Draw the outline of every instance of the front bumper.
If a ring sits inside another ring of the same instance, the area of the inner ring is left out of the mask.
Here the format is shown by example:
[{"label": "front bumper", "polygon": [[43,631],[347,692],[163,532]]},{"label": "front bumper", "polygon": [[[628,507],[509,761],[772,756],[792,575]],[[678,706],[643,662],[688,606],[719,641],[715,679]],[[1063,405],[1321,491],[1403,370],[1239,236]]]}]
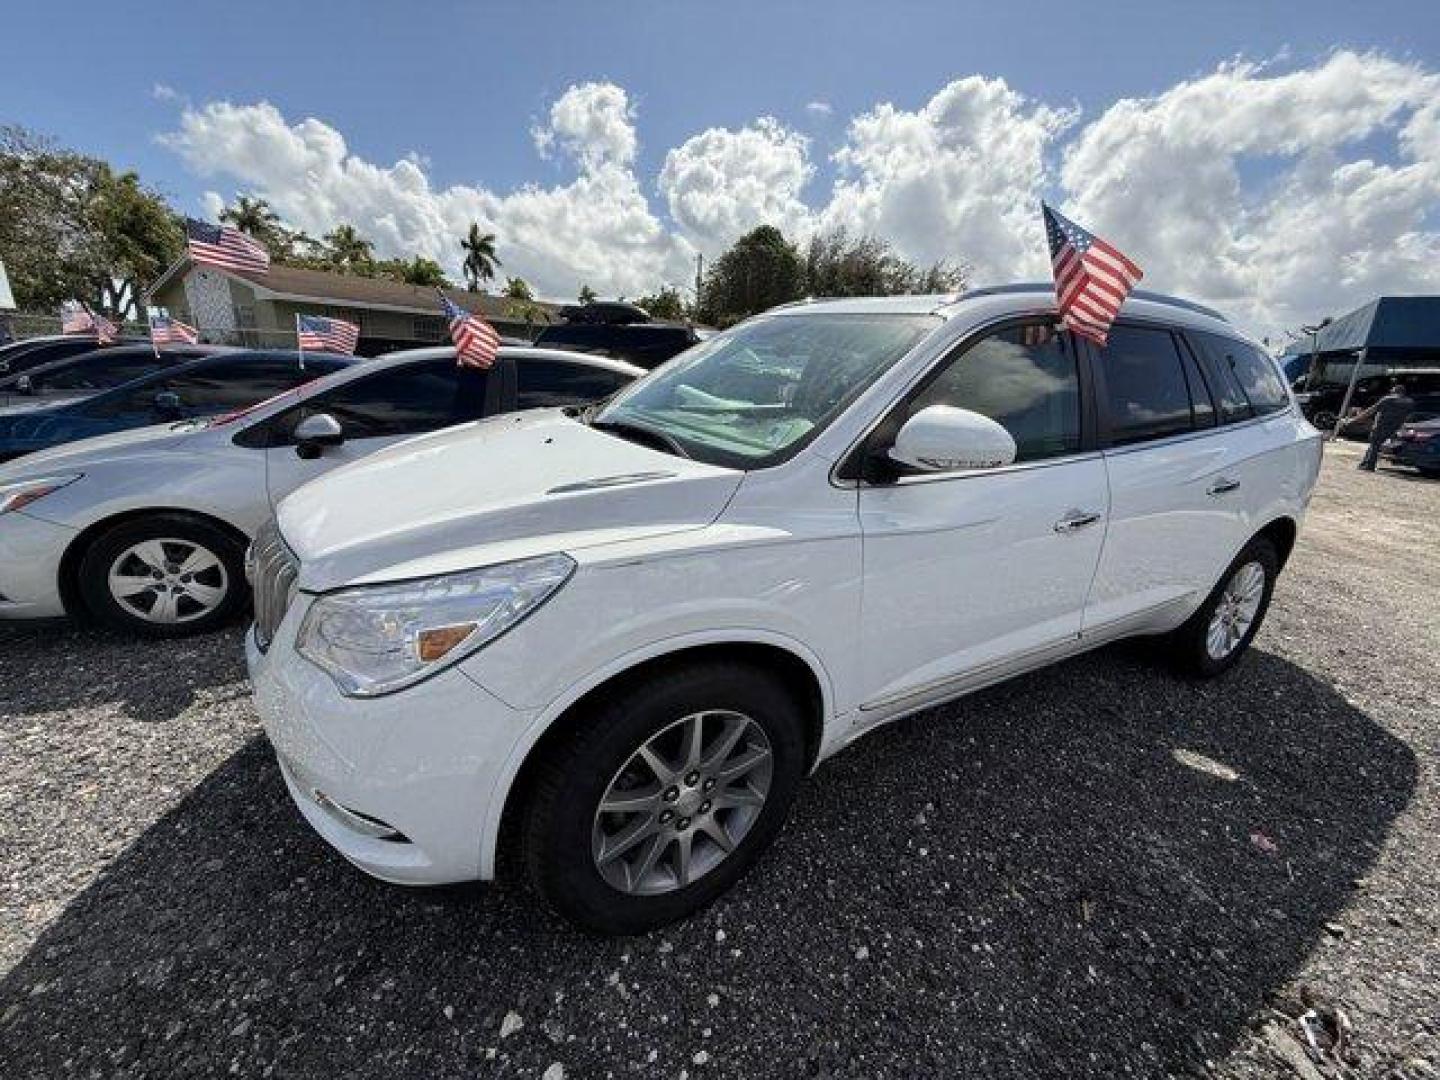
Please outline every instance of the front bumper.
[{"label": "front bumper", "polygon": [[0,619],[19,619],[64,616],[65,608],[59,585],[61,560],[66,549],[77,534],[75,530],[34,517],[22,511],[13,511],[0,516]]},{"label": "front bumper", "polygon": [[294,638],[309,599],[301,595],[290,608],[267,652],[261,653],[251,631],[245,643],[257,710],[274,748],[289,792],[309,824],[354,865],[383,880],[407,884],[439,884],[488,877],[482,853],[495,846],[485,830],[498,827],[500,815],[490,799],[503,797],[499,782],[507,761],[532,717],[505,705],[455,667],[395,694],[369,699],[344,698],[328,675],[295,652]]}]

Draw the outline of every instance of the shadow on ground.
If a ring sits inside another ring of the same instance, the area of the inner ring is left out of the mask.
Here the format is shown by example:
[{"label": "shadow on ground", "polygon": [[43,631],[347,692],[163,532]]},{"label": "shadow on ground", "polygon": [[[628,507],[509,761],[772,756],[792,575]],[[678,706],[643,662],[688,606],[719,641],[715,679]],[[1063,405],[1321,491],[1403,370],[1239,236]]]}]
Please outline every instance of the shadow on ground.
[{"label": "shadow on ground", "polygon": [[[801,796],[788,831],[761,867],[716,907],[684,925],[629,942],[585,938],[558,923],[517,886],[407,891],[367,880],[314,839],[291,808],[265,743],[257,738],[207,779],[67,907],[0,986],[0,1052],[8,1074],[262,1075],[535,1075],[555,1061],[571,1075],[862,1076],[1105,1076],[1186,1071],[1223,1052],[1255,1007],[1325,937],[1416,785],[1416,766],[1406,747],[1303,670],[1258,650],[1226,678],[1200,685],[1172,680],[1133,649],[1084,658],[878,732],[824,767]],[[512,1009],[526,1026],[502,1041],[501,1020]]]}]

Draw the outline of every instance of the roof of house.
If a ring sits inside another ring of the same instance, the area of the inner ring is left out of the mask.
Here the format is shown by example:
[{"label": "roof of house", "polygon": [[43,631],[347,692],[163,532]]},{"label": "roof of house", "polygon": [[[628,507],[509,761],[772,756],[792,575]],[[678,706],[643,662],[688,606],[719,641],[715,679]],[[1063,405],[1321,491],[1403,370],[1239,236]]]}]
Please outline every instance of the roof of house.
[{"label": "roof of house", "polygon": [[[265,274],[226,270],[217,271],[255,288],[257,299],[287,300],[440,315],[435,289],[427,286],[415,286],[388,279],[362,277],[319,270],[273,264]],[[512,320],[505,297],[450,288],[442,291],[458,306],[491,319]],[[151,295],[175,279],[193,264],[188,257],[182,257],[146,290]],[[550,314],[557,312],[559,305],[537,299],[536,306]]]}]

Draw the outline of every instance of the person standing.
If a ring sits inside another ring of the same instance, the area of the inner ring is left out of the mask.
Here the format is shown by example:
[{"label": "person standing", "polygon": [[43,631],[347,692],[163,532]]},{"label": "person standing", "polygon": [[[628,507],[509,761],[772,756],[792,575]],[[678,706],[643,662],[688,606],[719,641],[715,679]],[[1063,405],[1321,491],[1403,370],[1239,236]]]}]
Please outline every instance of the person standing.
[{"label": "person standing", "polygon": [[1375,471],[1381,446],[1401,427],[1407,417],[1415,409],[1415,402],[1407,393],[1404,383],[1397,380],[1391,385],[1387,394],[1346,423],[1347,427],[1371,419],[1372,423],[1367,451],[1358,468],[1367,471]]}]

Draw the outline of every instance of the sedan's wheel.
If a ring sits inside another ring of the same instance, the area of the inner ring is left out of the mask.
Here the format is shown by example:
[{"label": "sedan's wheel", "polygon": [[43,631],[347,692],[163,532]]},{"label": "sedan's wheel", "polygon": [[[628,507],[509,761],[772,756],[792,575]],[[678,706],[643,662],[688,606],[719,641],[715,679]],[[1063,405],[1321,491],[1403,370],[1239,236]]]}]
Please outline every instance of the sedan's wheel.
[{"label": "sedan's wheel", "polygon": [[1219,674],[1238,660],[1258,632],[1269,604],[1278,570],[1278,558],[1272,544],[1264,538],[1257,538],[1250,543],[1230,565],[1213,591],[1190,619],[1171,635],[1172,655],[1178,667],[1189,673],[1208,677]]},{"label": "sedan's wheel", "polygon": [[221,624],[245,602],[240,543],[229,533],[204,520],[177,514],[161,514],[121,523],[100,536],[86,551],[79,568],[79,588],[91,613],[114,627],[151,636],[170,637],[202,632]]},{"label": "sedan's wheel", "polygon": [[542,759],[526,815],[523,836],[527,868],[536,887],[564,916],[583,927],[605,933],[637,933],[673,921],[709,903],[740,878],[779,831],[805,768],[804,723],[795,695],[768,671],[744,665],[718,662],[688,666],[633,683],[584,713],[570,738]]},{"label": "sedan's wheel", "polygon": [[111,599],[134,617],[166,626],[195,621],[211,613],[224,599],[228,591],[228,575],[219,556],[202,544],[174,537],[163,537],[142,541],[126,548],[113,561],[107,578]]},{"label": "sedan's wheel", "polygon": [[602,877],[619,891],[635,894],[656,894],[682,889],[711,871],[733,853],[760,816],[770,790],[774,759],[764,729],[746,715],[730,712],[700,712],[677,721],[642,744],[611,781],[596,810],[592,835],[592,856]]}]

